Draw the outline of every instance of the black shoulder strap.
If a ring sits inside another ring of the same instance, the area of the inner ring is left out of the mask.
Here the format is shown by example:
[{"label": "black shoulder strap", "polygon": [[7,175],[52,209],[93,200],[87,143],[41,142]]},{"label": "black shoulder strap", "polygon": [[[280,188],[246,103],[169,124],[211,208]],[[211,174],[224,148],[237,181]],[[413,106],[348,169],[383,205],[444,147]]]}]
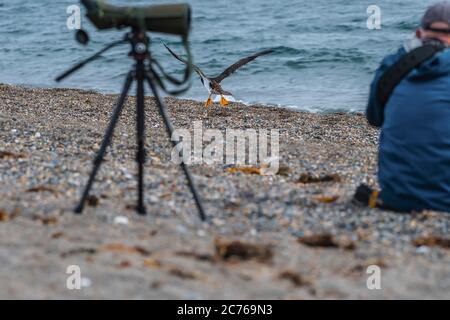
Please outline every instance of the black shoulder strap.
[{"label": "black shoulder strap", "polygon": [[378,82],[376,95],[379,102],[383,108],[389,99],[389,98],[396,87],[402,80],[405,77],[415,68],[432,57],[437,53],[443,50],[445,46],[440,46],[428,44],[415,49],[406,54],[402,57],[381,76]]}]

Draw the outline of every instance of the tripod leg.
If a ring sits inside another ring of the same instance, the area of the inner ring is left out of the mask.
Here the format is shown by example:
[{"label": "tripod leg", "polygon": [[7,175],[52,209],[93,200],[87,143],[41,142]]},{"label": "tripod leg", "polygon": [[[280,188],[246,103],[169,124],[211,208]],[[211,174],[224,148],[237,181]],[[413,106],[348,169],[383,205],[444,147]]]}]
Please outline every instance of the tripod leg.
[{"label": "tripod leg", "polygon": [[88,196],[96,175],[103,159],[105,153],[108,146],[116,124],[122,110],[129,90],[131,86],[133,80],[133,76],[132,72],[129,72],[126,79],[122,92],[118,100],[115,108],[112,115],[102,143],[94,161],[94,165],[87,184],[85,188],[81,199],[78,205],[75,209],[75,213],[82,213],[84,206],[86,200]]},{"label": "tripod leg", "polygon": [[143,62],[139,61],[137,64],[137,151],[136,160],[138,164],[138,202],[136,210],[139,214],[144,215],[146,214],[146,210],[144,204],[144,165],[146,156],[145,155],[145,121],[144,98],[144,90],[145,68]]},{"label": "tripod leg", "polygon": [[[173,146],[176,146],[176,142],[172,140],[172,136],[174,132],[174,129],[167,112],[166,108],[161,99],[159,95],[156,87],[153,81],[152,75],[151,73],[146,75],[146,78],[154,95],[160,113],[162,117],[169,136],[169,138],[172,142]],[[204,208],[200,197],[194,184],[193,178],[191,173],[189,169],[183,161],[180,165],[183,170],[194,198],[201,220],[204,221],[206,220],[206,216]]]}]

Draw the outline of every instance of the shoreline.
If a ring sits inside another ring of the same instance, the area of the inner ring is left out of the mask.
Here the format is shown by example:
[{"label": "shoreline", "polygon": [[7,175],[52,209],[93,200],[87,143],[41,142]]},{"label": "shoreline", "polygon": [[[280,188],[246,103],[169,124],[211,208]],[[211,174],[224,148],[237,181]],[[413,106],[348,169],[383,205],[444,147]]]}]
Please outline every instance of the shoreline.
[{"label": "shoreline", "polygon": [[[360,208],[350,202],[354,191],[361,182],[376,186],[376,162],[378,130],[369,127],[362,113],[314,113],[274,107],[235,104],[225,107],[215,105],[206,110],[197,101],[171,98],[165,99],[175,127],[192,129],[193,121],[201,121],[205,129],[280,129],[281,174],[273,176],[229,172],[226,165],[193,165],[192,170],[212,223],[207,225],[200,222],[182,173],[170,160],[171,148],[151,97],[146,97],[147,159],[145,172],[147,217],[138,217],[130,208],[135,202],[134,97],[130,97],[119,121],[112,145],[92,190],[95,199],[81,217],[70,213],[90,172],[92,158],[99,145],[117,95],[74,89],[42,89],[0,84],[0,151],[4,152],[0,162],[0,265],[0,298],[54,298],[245,299],[313,299],[450,298],[450,254],[448,248],[413,244],[418,238],[428,236],[448,236],[450,214],[434,212],[400,214],[376,209]],[[87,280],[85,289],[72,291],[65,288],[67,265],[79,265]],[[382,268],[382,290],[368,290],[366,268],[374,264]],[[230,259],[222,253],[237,245],[245,254]],[[333,239],[326,248],[321,246],[318,237]],[[304,237],[315,236],[313,243],[305,244]]]},{"label": "shoreline", "polygon": [[[257,103],[238,101],[234,104],[253,107],[270,108],[277,108],[290,111],[297,112],[302,112],[324,114],[342,113],[355,114],[364,114],[364,111],[353,110],[347,111],[343,109],[329,109],[321,110],[316,107],[304,108],[306,107],[283,105],[279,104],[263,103]],[[34,90],[32,89],[49,90],[69,90],[78,91],[97,94],[100,95],[119,95],[119,93],[110,92],[94,89],[87,89],[71,87],[43,87],[35,85],[25,84],[16,84],[4,83],[0,82],[0,86],[10,86],[20,88]],[[168,96],[168,98],[179,100],[190,101],[194,103],[198,103],[202,104],[204,101],[200,99],[188,98],[176,97],[172,96]],[[129,95],[135,97],[135,92],[130,91],[131,95]],[[146,92],[146,97],[152,97],[152,95],[148,95],[148,89]],[[164,93],[160,89],[160,94]]]}]

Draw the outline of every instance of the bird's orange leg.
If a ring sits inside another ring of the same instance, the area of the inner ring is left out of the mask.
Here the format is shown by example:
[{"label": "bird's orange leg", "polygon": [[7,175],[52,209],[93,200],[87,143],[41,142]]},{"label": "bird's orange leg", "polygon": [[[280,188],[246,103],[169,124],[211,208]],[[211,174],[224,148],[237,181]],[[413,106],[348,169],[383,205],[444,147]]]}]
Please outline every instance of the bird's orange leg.
[{"label": "bird's orange leg", "polygon": [[213,104],[213,102],[211,98],[212,93],[211,95],[210,93],[207,100],[205,103],[204,107],[206,108]]},{"label": "bird's orange leg", "polygon": [[223,106],[225,106],[229,104],[229,101],[227,100],[222,96],[221,95],[220,104]]}]

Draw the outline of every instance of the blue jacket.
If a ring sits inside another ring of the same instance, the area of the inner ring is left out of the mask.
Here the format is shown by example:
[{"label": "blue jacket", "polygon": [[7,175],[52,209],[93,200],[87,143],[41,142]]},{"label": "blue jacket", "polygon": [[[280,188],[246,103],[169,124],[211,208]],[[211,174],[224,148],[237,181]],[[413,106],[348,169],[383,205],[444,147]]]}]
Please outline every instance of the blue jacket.
[{"label": "blue jacket", "polygon": [[408,211],[429,209],[450,212],[450,49],[444,50],[412,71],[395,89],[383,111],[376,99],[376,86],[381,74],[407,52],[402,47],[397,53],[386,57],[377,72],[371,87],[371,91],[367,111],[367,118],[370,124],[381,128],[379,145],[378,176],[381,192],[381,197],[384,203],[393,208],[402,211]]}]

